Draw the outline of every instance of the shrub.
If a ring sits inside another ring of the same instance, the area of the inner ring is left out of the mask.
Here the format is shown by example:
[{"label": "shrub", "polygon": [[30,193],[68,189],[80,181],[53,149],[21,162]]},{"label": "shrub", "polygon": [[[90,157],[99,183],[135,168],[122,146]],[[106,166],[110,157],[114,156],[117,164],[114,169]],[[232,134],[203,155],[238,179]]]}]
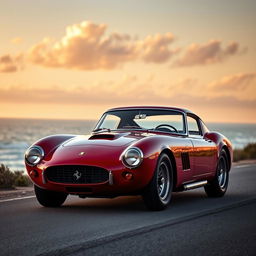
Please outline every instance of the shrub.
[{"label": "shrub", "polygon": [[0,188],[14,188],[15,178],[14,172],[13,174],[8,167],[2,164],[0,166]]},{"label": "shrub", "polygon": [[21,171],[15,171],[14,173],[15,177],[15,181],[14,185],[17,186],[28,186],[32,185],[32,183],[29,177],[28,176],[23,174],[25,172]]},{"label": "shrub", "polygon": [[19,171],[11,172],[9,168],[3,164],[1,164],[0,167],[0,188],[15,188],[15,186],[28,186],[32,185],[32,183],[27,175],[26,174],[25,176],[23,171]]},{"label": "shrub", "polygon": [[233,158],[236,163],[236,161],[252,159],[256,159],[256,143],[251,143],[247,145],[247,146],[242,149],[236,149],[234,150],[234,154]]}]

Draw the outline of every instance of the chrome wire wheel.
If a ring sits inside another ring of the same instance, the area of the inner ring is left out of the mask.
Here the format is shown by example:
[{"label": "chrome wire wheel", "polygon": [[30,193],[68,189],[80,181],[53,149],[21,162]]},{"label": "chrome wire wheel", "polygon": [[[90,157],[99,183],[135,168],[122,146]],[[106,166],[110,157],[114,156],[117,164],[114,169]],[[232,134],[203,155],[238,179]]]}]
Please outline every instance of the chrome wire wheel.
[{"label": "chrome wire wheel", "polygon": [[218,165],[218,182],[221,189],[224,189],[226,185],[227,177],[227,169],[226,162],[224,157],[221,157],[221,158]]},{"label": "chrome wire wheel", "polygon": [[145,188],[142,195],[145,203],[148,208],[148,209],[157,211],[165,209],[169,204],[171,199],[173,184],[173,170],[172,163],[168,155],[164,153],[162,153],[159,157],[157,163],[156,170],[155,168],[154,174],[150,182]]},{"label": "chrome wire wheel", "polygon": [[229,172],[230,168],[226,151],[224,150],[223,149],[220,153],[220,155],[217,166],[216,171],[215,177],[213,179],[209,180],[207,186],[206,184],[204,188],[206,193],[209,197],[222,197],[226,193],[229,181]]},{"label": "chrome wire wheel", "polygon": [[170,191],[170,177],[169,170],[167,165],[163,160],[160,165],[158,171],[157,181],[158,189],[158,193],[160,200],[164,203],[165,203],[167,198],[168,198]]}]

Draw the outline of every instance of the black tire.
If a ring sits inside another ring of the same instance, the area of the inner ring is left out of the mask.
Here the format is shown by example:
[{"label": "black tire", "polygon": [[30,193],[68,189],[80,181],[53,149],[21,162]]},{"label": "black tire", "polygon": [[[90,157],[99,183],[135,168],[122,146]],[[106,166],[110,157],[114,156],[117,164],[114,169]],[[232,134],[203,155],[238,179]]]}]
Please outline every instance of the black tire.
[{"label": "black tire", "polygon": [[148,209],[156,211],[162,210],[166,208],[170,202],[173,185],[173,170],[171,162],[168,156],[164,153],[160,155],[154,175],[151,181],[145,189],[142,195],[144,202]]},{"label": "black tire", "polygon": [[42,206],[49,207],[58,207],[62,205],[66,199],[67,198],[67,194],[65,193],[58,192],[42,189],[39,187],[35,185],[34,186],[34,190],[38,201]]},{"label": "black tire", "polygon": [[204,187],[205,191],[209,198],[210,197],[222,197],[226,193],[228,185],[229,179],[229,172],[227,156],[225,150],[222,150],[219,158],[217,167],[216,174],[213,180],[207,182],[209,183]]}]

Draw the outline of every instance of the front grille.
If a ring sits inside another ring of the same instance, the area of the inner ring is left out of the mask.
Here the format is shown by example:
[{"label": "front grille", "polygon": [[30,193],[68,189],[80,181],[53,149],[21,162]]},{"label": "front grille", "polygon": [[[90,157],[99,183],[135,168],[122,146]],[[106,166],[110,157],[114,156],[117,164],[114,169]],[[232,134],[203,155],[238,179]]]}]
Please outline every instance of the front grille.
[{"label": "front grille", "polygon": [[66,166],[58,166],[48,167],[45,171],[45,175],[46,179],[53,182],[69,184],[85,184],[100,183],[108,181],[109,177],[109,172],[106,170],[102,168],[94,166],[68,165],[70,166],[64,165]]}]

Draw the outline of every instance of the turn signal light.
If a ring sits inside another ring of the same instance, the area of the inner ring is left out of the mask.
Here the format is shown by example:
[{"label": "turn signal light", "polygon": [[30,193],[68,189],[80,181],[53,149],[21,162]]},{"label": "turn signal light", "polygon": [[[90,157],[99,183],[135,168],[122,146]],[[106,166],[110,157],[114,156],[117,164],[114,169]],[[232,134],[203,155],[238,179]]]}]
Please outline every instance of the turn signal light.
[{"label": "turn signal light", "polygon": [[35,178],[39,176],[37,171],[35,170],[31,170],[30,173],[29,173],[32,178]]},{"label": "turn signal light", "polygon": [[124,173],[124,178],[127,180],[132,180],[133,178],[133,174],[129,172],[125,172],[127,173]]}]

